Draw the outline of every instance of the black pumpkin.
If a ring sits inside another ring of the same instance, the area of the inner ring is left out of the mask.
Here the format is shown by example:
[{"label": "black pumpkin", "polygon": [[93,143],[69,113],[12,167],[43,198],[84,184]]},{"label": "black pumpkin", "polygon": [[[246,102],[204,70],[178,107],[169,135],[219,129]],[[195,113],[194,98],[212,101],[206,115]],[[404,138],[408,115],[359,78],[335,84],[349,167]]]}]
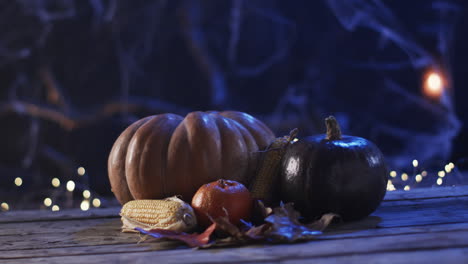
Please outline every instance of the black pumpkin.
[{"label": "black pumpkin", "polygon": [[313,136],[301,139],[289,146],[282,161],[281,176],[281,199],[285,202],[293,202],[296,208],[307,220],[318,217],[325,213],[337,213],[345,220],[356,220],[368,216],[379,206],[386,192],[387,178],[387,168],[381,151],[372,143],[364,138],[342,135],[338,123],[334,117],[326,118],[327,131],[326,135]]}]

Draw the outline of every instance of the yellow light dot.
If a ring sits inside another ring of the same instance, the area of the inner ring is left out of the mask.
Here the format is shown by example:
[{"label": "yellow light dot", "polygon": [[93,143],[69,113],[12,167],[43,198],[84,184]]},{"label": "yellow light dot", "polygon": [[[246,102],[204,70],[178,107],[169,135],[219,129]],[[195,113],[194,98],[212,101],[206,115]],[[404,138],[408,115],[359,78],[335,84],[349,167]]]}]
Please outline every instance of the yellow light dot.
[{"label": "yellow light dot", "polygon": [[10,209],[9,205],[5,202],[2,202],[0,206],[3,211],[8,211]]},{"label": "yellow light dot", "polygon": [[94,207],[100,207],[101,206],[101,202],[100,199],[96,198],[94,199],[93,199],[92,203]]},{"label": "yellow light dot", "polygon": [[409,191],[410,190],[410,186],[408,185],[407,184],[404,188],[405,191]]},{"label": "yellow light dot", "polygon": [[59,211],[60,209],[61,208],[57,205],[53,205],[52,207],[52,211]]},{"label": "yellow light dot", "polygon": [[296,142],[300,140],[297,138],[295,138],[291,141]]},{"label": "yellow light dot", "polygon": [[421,182],[422,180],[422,176],[419,174],[418,173],[415,177],[416,182]]},{"label": "yellow light dot", "polygon": [[71,192],[75,189],[75,183],[71,180],[69,180],[66,185],[66,189]]},{"label": "yellow light dot", "polygon": [[44,205],[48,207],[52,205],[52,202],[51,198],[45,198],[44,201]]},{"label": "yellow light dot", "polygon": [[52,186],[57,188],[58,187],[60,186],[60,180],[57,178],[53,178],[51,184],[52,182]]},{"label": "yellow light dot", "polygon": [[418,159],[417,161],[416,159],[412,161],[413,168],[414,167],[418,167]]},{"label": "yellow light dot", "polygon": [[404,181],[407,181],[408,179],[408,174],[404,173],[401,175],[401,179]]},{"label": "yellow light dot", "polygon": [[22,178],[18,177],[16,177],[14,181],[15,185],[17,186],[21,186],[23,182]]},{"label": "yellow light dot", "polygon": [[444,177],[445,176],[445,172],[443,171],[439,171],[438,174],[439,177]]},{"label": "yellow light dot", "polygon": [[450,165],[446,165],[444,168],[447,173],[450,173],[452,169]]},{"label": "yellow light dot", "polygon": [[436,183],[438,184],[436,185],[442,185],[443,181],[443,179],[442,178],[438,178]]},{"label": "yellow light dot", "polygon": [[83,193],[83,197],[87,199],[90,198],[91,193],[90,192],[89,190],[84,190]]},{"label": "yellow light dot", "polygon": [[390,176],[394,178],[395,177],[397,176],[397,172],[395,171],[391,171],[390,174]]},{"label": "yellow light dot", "polygon": [[90,204],[88,200],[83,200],[80,205],[80,207],[82,211],[86,211],[89,210]]},{"label": "yellow light dot", "polygon": [[393,185],[391,180],[388,180],[387,185],[387,191],[392,191],[396,190],[394,186],[395,185]]},{"label": "yellow light dot", "polygon": [[452,168],[450,169],[454,169],[455,167],[454,163],[450,162],[448,165]]},{"label": "yellow light dot", "polygon": [[421,174],[424,178],[425,177],[427,176],[427,171],[422,171]]},{"label": "yellow light dot", "polygon": [[85,173],[86,172],[84,167],[80,167],[77,169],[77,173],[81,176],[83,176]]}]

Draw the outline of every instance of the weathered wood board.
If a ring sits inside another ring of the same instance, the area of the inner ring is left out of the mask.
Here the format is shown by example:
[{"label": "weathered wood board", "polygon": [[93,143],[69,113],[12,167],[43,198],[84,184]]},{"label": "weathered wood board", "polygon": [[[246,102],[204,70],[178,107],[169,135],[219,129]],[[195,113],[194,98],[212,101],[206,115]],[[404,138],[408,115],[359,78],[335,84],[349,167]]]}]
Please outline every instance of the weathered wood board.
[{"label": "weathered wood board", "polygon": [[85,212],[74,210],[56,212],[44,211],[31,211],[0,213],[0,263],[106,263],[111,262],[134,263],[178,263],[303,263],[307,261],[320,263],[468,263],[468,186],[412,190],[408,192],[399,191],[389,192],[381,206],[372,216],[358,222],[333,226],[315,240],[310,242],[284,245],[258,245],[235,248],[200,250],[189,249],[183,246],[173,249],[178,243],[169,241],[144,242],[138,234],[120,233],[119,208],[98,209]]}]

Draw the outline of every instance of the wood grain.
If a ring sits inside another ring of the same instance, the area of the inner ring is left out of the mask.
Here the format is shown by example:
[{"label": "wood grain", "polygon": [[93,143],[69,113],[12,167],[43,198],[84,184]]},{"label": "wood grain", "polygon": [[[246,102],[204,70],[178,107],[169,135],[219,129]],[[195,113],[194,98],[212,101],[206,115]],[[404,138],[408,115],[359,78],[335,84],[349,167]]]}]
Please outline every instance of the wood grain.
[{"label": "wood grain", "polygon": [[[143,242],[139,243],[140,237],[135,234],[126,234],[130,237],[118,237],[114,239],[109,239],[109,234],[103,237],[98,233],[96,236],[83,238],[75,240],[68,235],[61,238],[57,236],[54,239],[50,238],[46,241],[42,240],[34,240],[41,236],[33,238],[29,237],[29,242],[22,243],[18,243],[19,239],[12,241],[4,241],[3,245],[10,245],[9,247],[0,249],[0,259],[21,258],[27,258],[53,256],[61,256],[87,254],[121,253],[147,251],[162,250],[174,248],[175,242]],[[456,224],[415,227],[372,229],[348,231],[344,230],[331,230],[316,240],[324,240],[363,239],[371,237],[385,237],[389,239],[398,235],[429,234],[433,233],[460,232],[468,232],[468,223]],[[281,244],[277,248],[281,249]]]},{"label": "wood grain", "polygon": [[97,209],[85,212],[77,210],[66,210],[58,212],[38,211],[9,212],[0,214],[0,263],[106,263],[110,262],[125,263],[146,263],[153,262],[157,259],[157,263],[214,263],[218,262],[231,263],[300,263],[309,262],[320,263],[468,263],[468,186],[463,187],[423,189],[407,192],[399,191],[388,194],[382,205],[373,215],[361,221],[343,224],[337,224],[328,229],[325,234],[310,242],[288,245],[259,245],[237,248],[200,250],[195,251],[184,247],[171,251],[180,244],[171,241],[141,242],[139,234],[120,233],[119,208]]},{"label": "wood grain", "polygon": [[468,196],[468,188],[465,186],[443,186],[445,187],[422,188],[417,189],[413,189],[409,191],[397,190],[399,191],[387,191],[386,196],[385,194],[384,200],[388,201],[401,200],[424,199],[433,198],[456,197],[464,196]]},{"label": "wood grain", "polygon": [[53,220],[55,221],[85,219],[108,218],[114,218],[119,217],[120,207],[113,207],[109,208],[91,209],[87,211],[82,211],[78,209],[68,209],[59,211],[39,210],[10,211],[0,213],[0,223],[11,223],[26,222],[49,221]]},{"label": "wood grain", "polygon": [[189,249],[159,251],[146,251],[136,252],[132,251],[133,247],[129,246],[127,251],[119,253],[114,251],[102,254],[95,254],[98,252],[89,252],[89,248],[76,255],[41,258],[27,258],[27,263],[39,263],[43,262],[54,263],[67,263],[80,262],[84,263],[123,262],[133,263],[137,258],[139,262],[152,262],[155,258],[164,263],[187,263],[188,259],[192,263],[242,263],[256,261],[271,261],[339,257],[350,256],[358,254],[378,254],[391,252],[429,250],[441,250],[451,248],[468,248],[468,231],[452,232],[427,233],[400,235],[389,237],[356,238],[335,240],[315,241],[300,244],[284,245],[269,245],[239,248],[194,251]]}]

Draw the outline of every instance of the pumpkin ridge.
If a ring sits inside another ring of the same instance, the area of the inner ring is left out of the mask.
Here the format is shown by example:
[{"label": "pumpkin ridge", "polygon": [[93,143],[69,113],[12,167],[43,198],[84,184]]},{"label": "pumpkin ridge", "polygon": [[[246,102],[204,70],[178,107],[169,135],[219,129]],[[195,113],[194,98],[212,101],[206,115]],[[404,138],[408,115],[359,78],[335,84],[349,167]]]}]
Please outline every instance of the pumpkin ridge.
[{"label": "pumpkin ridge", "polygon": [[108,172],[110,180],[111,185],[111,189],[114,194],[119,201],[122,204],[134,199],[133,195],[129,189],[127,180],[126,175],[126,164],[125,162],[129,144],[133,136],[138,129],[140,127],[148,121],[151,117],[151,116],[144,118],[137,121],[125,129],[119,136],[112,147],[109,157],[108,162]]},{"label": "pumpkin ridge", "polygon": [[222,171],[226,172],[227,171],[229,175],[232,174],[231,180],[239,181],[245,184],[245,178],[247,178],[249,153],[248,152],[248,147],[241,132],[233,119],[231,119],[217,114],[216,119],[217,125],[220,132],[221,142],[221,157]]},{"label": "pumpkin ridge", "polygon": [[[133,166],[133,172],[129,170],[126,174],[127,178],[131,178],[131,180],[127,179],[131,193],[136,192],[135,190],[141,190],[146,188],[140,183],[145,181],[143,177],[141,172],[145,159],[141,158],[141,157],[146,155],[148,151],[147,146],[147,141],[151,138],[152,132],[151,127],[155,126],[155,124],[163,117],[160,115],[155,115],[143,125],[139,127],[133,136],[131,141],[128,147],[133,151],[140,150],[134,154],[133,159],[137,158],[137,166]],[[132,157],[128,157],[128,151],[126,163],[130,163]],[[141,199],[141,197],[136,197],[133,195],[135,199]],[[140,195],[141,191],[137,194]]]},{"label": "pumpkin ridge", "polygon": [[167,139],[172,136],[175,129],[182,120],[183,118],[179,116],[171,114],[162,114],[152,120],[151,126],[147,128],[149,131],[145,138],[145,142],[143,144],[143,155],[151,157],[151,159],[140,159],[140,166],[139,176],[141,180],[139,189],[144,190],[147,195],[143,196],[155,199],[160,199],[168,196],[164,190],[167,190],[166,159],[169,141]]},{"label": "pumpkin ridge", "polygon": [[219,178],[222,176],[222,166],[219,161],[222,161],[222,139],[220,130],[216,122],[216,118],[207,113],[197,112],[189,118],[187,117],[189,127],[188,128],[188,139],[191,153],[196,155],[191,155],[192,159],[191,161],[194,170],[198,171],[201,174],[205,174],[205,177],[190,177],[190,181],[188,186],[195,190],[201,185]]},{"label": "pumpkin ridge", "polygon": [[229,120],[235,125],[242,137],[247,149],[246,151],[249,158],[249,162],[248,167],[246,171],[247,175],[245,178],[245,182],[244,185],[249,186],[251,181],[254,177],[255,172],[257,169],[258,164],[259,154],[260,147],[257,141],[250,131],[242,124],[238,121],[225,116],[222,116]]},{"label": "pumpkin ridge", "polygon": [[169,197],[173,195],[175,195],[168,191],[170,190],[169,186],[168,177],[168,168],[169,156],[170,146],[174,136],[176,129],[183,123],[184,117],[181,117],[181,119],[179,123],[174,128],[167,141],[166,147],[165,149],[165,153],[164,157],[161,157],[161,164],[163,164],[160,169],[161,171],[161,175],[163,175],[161,178],[161,183],[162,192],[164,197]]},{"label": "pumpkin ridge", "polygon": [[[163,192],[171,190],[179,190],[184,188],[176,188],[176,184],[185,184],[179,173],[180,166],[187,166],[188,164],[186,155],[188,150],[184,152],[181,152],[185,155],[183,157],[179,157],[180,142],[183,141],[187,144],[187,136],[186,118],[184,118],[178,125],[175,129],[169,140],[169,141],[166,159],[166,179],[171,179],[171,181],[166,181],[165,187],[168,189]],[[183,194],[178,191],[180,193],[173,193],[166,196],[175,195],[181,195],[184,200],[188,199]],[[175,163],[181,163],[179,164]]]},{"label": "pumpkin ridge", "polygon": [[235,111],[224,111],[219,114],[236,121],[246,128],[249,132],[254,138],[259,148],[259,149],[263,149],[270,145],[276,138],[274,134],[264,123],[250,115],[246,113]]}]

